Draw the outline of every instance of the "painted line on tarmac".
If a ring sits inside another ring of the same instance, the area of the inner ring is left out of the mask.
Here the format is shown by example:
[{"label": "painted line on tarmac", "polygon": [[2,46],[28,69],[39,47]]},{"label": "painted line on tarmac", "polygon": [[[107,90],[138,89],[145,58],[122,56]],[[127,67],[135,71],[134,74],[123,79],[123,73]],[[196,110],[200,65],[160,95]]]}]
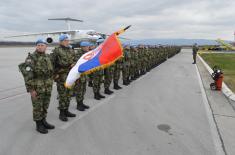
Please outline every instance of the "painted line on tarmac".
[{"label": "painted line on tarmac", "polygon": [[[10,99],[15,99],[15,98],[29,94],[29,93],[25,91],[22,93],[14,94],[12,95],[0,98],[0,101],[2,101]],[[53,83],[53,89],[57,88],[56,87],[55,83],[54,85]]]},{"label": "painted line on tarmac", "polygon": [[9,96],[1,98],[0,97],[0,101],[6,100],[9,99],[14,99],[14,98],[26,95],[28,94],[25,92],[24,93],[16,94]]},{"label": "painted line on tarmac", "polygon": [[216,155],[227,155],[222,138],[220,134],[219,129],[217,125],[216,121],[214,117],[213,112],[208,101],[205,90],[203,86],[202,78],[201,78],[197,65],[195,65],[196,70],[200,87],[202,95],[203,102],[206,110],[206,112],[210,127],[213,141],[216,152]]},{"label": "painted line on tarmac", "polygon": [[95,106],[91,107],[87,112],[81,114],[74,119],[68,122],[67,122],[58,128],[65,130],[79,120],[88,115],[92,112],[100,107],[105,104],[109,103],[109,101],[117,95],[114,94],[106,98],[102,101],[98,102]]}]

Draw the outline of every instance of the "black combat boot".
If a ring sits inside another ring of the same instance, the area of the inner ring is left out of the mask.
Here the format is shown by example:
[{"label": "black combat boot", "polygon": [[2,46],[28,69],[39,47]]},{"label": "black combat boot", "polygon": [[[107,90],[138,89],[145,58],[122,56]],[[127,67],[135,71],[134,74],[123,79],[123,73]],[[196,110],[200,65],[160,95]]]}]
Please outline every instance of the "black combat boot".
[{"label": "black combat boot", "polygon": [[48,133],[48,131],[43,124],[42,120],[38,120],[40,121],[36,121],[36,129],[39,133],[46,134]]},{"label": "black combat boot", "polygon": [[60,109],[59,119],[62,121],[66,122],[67,120],[68,122],[68,118],[66,117],[65,110],[64,109]]},{"label": "black combat boot", "polygon": [[131,78],[131,82],[132,81],[136,80],[135,76],[132,76]]},{"label": "black combat boot", "polygon": [[114,92],[109,89],[110,88],[105,88],[105,89],[104,93],[109,95],[113,93]]},{"label": "black combat boot", "polygon": [[76,117],[76,114],[74,114],[68,111],[68,109],[65,109],[65,113],[66,117]]},{"label": "black combat boot", "polygon": [[89,81],[88,84],[89,87],[93,87],[93,85],[92,81]]},{"label": "black combat boot", "polygon": [[99,100],[101,99],[98,93],[95,93],[94,95],[94,99]]},{"label": "black combat boot", "polygon": [[84,104],[83,103],[84,108],[89,109],[90,107],[88,105]]},{"label": "black combat boot", "polygon": [[80,104],[86,109],[87,109],[91,108],[87,105],[83,103],[83,102],[82,100]]},{"label": "black combat boot", "polygon": [[128,86],[131,82],[131,80],[129,78],[127,81]]},{"label": "black combat boot", "polygon": [[42,120],[42,122],[43,124],[46,129],[54,129],[56,127],[53,125],[48,123],[45,118]]},{"label": "black combat boot", "polygon": [[98,94],[100,98],[105,98],[105,96],[101,95],[99,91]]},{"label": "black combat boot", "polygon": [[124,80],[123,83],[123,85],[127,86],[128,84],[127,80]]},{"label": "black combat boot", "polygon": [[118,83],[114,83],[114,87],[113,88],[117,90],[118,90],[123,88],[119,86]]},{"label": "black combat boot", "polygon": [[85,107],[84,107],[82,102],[78,102],[80,103],[77,103],[77,110],[81,111],[85,111]]}]

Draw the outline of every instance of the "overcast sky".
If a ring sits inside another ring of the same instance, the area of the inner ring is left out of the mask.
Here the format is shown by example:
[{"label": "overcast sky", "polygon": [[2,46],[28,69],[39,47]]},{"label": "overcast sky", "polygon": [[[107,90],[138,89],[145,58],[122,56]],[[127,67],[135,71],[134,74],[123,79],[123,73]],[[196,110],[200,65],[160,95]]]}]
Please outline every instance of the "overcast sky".
[{"label": "overcast sky", "polygon": [[224,1],[220,0],[166,0],[162,1],[158,0],[108,0],[104,1],[98,0],[68,0],[64,1],[60,0],[5,0],[0,0],[0,41],[6,35],[19,34],[27,32],[35,32],[54,31],[64,29],[66,29],[66,24],[62,21],[48,21],[47,18],[66,17],[77,18],[85,21],[82,23],[71,23],[73,29],[93,29],[99,32],[110,33],[131,23],[132,27],[124,36],[134,39],[155,38],[179,38],[202,39],[215,39],[220,38],[228,40],[234,40],[235,20],[235,0],[229,0]]}]

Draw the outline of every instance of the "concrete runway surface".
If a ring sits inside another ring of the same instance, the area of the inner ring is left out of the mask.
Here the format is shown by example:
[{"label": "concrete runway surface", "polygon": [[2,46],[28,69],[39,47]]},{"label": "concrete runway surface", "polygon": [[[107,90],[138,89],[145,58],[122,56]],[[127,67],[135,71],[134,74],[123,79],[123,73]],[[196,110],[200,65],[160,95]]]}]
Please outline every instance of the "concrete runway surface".
[{"label": "concrete runway surface", "polygon": [[214,125],[204,99],[201,85],[196,66],[191,64],[192,60],[191,49],[184,49],[177,55],[169,59],[165,62],[137,80],[117,91],[113,94],[100,101],[93,100],[92,88],[88,87],[84,103],[90,105],[90,109],[84,112],[77,112],[76,105],[74,98],[71,102],[70,110],[78,115],[76,118],[70,118],[67,123],[61,122],[58,118],[59,112],[57,108],[58,105],[56,87],[54,87],[48,114],[48,121],[56,126],[55,130],[50,130],[49,134],[43,135],[35,131],[35,124],[32,119],[32,107],[29,95],[26,93],[22,77],[18,71],[17,64],[25,59],[27,48],[22,48],[18,51],[13,48],[1,48],[0,69],[1,73],[0,106],[0,155],[94,155],[181,155],[212,155],[221,154],[220,146]]}]

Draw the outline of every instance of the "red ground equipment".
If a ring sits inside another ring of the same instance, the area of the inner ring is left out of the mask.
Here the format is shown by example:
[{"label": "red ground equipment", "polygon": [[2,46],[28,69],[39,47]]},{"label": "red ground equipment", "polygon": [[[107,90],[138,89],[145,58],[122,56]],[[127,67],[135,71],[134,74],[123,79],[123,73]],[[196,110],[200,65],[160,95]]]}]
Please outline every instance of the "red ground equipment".
[{"label": "red ground equipment", "polygon": [[213,69],[214,72],[213,72],[211,76],[213,77],[211,78],[215,81],[214,82],[210,84],[211,91],[212,90],[221,90],[222,88],[223,77],[223,73],[219,67],[218,66],[214,66]]}]

